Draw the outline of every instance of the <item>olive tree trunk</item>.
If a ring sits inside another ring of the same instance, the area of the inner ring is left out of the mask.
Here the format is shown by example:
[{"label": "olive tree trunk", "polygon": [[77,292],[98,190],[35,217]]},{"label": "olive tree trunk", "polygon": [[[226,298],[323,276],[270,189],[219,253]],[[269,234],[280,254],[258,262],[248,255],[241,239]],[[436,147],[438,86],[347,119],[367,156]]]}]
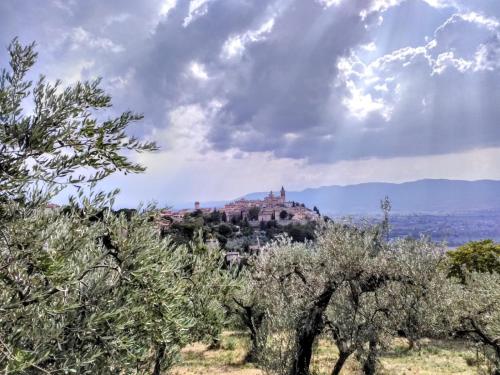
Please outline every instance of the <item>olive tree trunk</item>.
[{"label": "olive tree trunk", "polygon": [[323,316],[333,294],[337,288],[337,284],[329,284],[324,289],[322,293],[317,297],[312,305],[304,314],[297,325],[295,336],[295,355],[288,375],[310,375],[309,369],[313,351],[314,342],[317,336],[322,332],[324,325]]},{"label": "olive tree trunk", "polygon": [[369,342],[369,348],[367,357],[363,365],[363,374],[366,375],[375,375],[376,371],[378,355],[377,340],[376,338],[372,338]]},{"label": "olive tree trunk", "polygon": [[339,375],[341,370],[343,367],[346,361],[352,353],[351,351],[342,351],[340,352],[339,353],[339,357],[336,362],[333,369],[331,374],[334,375]]}]

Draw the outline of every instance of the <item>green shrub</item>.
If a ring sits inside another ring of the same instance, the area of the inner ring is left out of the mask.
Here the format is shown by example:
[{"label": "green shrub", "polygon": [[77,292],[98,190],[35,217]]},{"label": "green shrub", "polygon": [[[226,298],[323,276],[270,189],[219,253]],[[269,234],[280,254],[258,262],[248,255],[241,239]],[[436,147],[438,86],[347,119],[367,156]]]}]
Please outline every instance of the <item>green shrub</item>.
[{"label": "green shrub", "polygon": [[464,275],[463,273],[464,269],[471,272],[493,272],[500,273],[500,244],[488,239],[483,241],[470,242],[460,247],[453,251],[449,251],[447,254],[450,264],[449,275],[463,279]]}]

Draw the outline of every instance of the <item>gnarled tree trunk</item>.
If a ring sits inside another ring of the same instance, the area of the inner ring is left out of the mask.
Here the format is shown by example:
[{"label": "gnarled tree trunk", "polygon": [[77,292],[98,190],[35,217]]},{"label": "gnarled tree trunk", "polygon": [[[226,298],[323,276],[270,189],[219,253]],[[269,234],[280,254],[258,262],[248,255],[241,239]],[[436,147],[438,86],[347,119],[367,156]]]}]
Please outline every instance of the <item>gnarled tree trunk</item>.
[{"label": "gnarled tree trunk", "polygon": [[339,375],[341,370],[343,367],[346,361],[352,353],[353,352],[347,351],[342,351],[340,352],[339,353],[339,357],[336,362],[332,371],[332,375]]},{"label": "gnarled tree trunk", "polygon": [[157,349],[156,353],[155,364],[152,375],[160,375],[161,373],[161,367],[165,353],[166,347],[165,343],[160,343]]},{"label": "gnarled tree trunk", "polygon": [[363,365],[363,374],[368,375],[375,375],[376,371],[378,351],[377,344],[377,340],[376,338],[372,338],[369,342],[369,349],[367,357]]},{"label": "gnarled tree trunk", "polygon": [[257,312],[252,308],[247,309],[247,315],[246,324],[250,331],[250,335],[251,347],[245,358],[245,362],[254,362],[256,359],[259,347],[258,337],[259,331],[263,321],[264,315],[262,312]]},{"label": "gnarled tree trunk", "polygon": [[333,294],[337,288],[337,285],[331,283],[326,286],[321,294],[317,297],[312,305],[304,314],[297,325],[295,337],[295,356],[289,372],[290,375],[310,375],[309,369],[312,356],[314,342],[316,338],[321,332],[324,326],[323,315],[330,301]]}]

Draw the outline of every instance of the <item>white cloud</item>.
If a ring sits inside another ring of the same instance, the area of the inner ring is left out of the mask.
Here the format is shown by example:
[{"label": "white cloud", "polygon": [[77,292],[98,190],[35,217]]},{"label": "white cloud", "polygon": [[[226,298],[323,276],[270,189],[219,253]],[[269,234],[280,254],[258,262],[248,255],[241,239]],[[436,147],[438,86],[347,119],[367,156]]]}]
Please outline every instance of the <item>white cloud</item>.
[{"label": "white cloud", "polygon": [[66,12],[70,15],[73,15],[73,8],[75,5],[75,0],[52,0],[51,2],[55,7],[60,9]]},{"label": "white cloud", "polygon": [[94,49],[99,49],[109,51],[116,53],[122,52],[125,50],[123,46],[116,44],[108,38],[103,38],[95,36],[81,27],[75,27],[70,33],[65,36],[70,41],[71,45],[70,48],[73,50],[78,50],[79,48],[86,47]]},{"label": "white cloud", "polygon": [[208,80],[209,78],[204,65],[200,63],[194,61],[192,62],[191,62],[189,66],[189,70],[192,76],[197,79],[203,81]]},{"label": "white cloud", "polygon": [[340,5],[341,2],[346,0],[317,0],[318,2],[326,8],[330,7],[335,5],[336,6]]},{"label": "white cloud", "polygon": [[222,48],[221,56],[227,59],[231,59],[235,57],[241,57],[244,51],[246,44],[260,41],[265,40],[267,34],[268,34],[272,31],[274,24],[274,18],[271,18],[262,24],[258,29],[254,30],[250,30],[242,34],[232,36],[226,40]]},{"label": "white cloud", "polygon": [[177,3],[177,0],[163,0],[160,10],[160,16],[164,16],[168,15],[169,12],[176,7]]},{"label": "white cloud", "polygon": [[295,140],[301,137],[297,134],[292,132],[287,132],[289,133],[285,133],[284,136],[285,140],[290,141],[290,142]]},{"label": "white cloud", "polygon": [[348,110],[350,114],[359,120],[364,120],[371,112],[380,111],[386,119],[390,118],[391,109],[386,105],[382,99],[374,99],[370,93],[364,93],[364,91],[356,86],[353,81],[346,81],[346,87],[349,92],[349,96],[345,97],[342,102]]},{"label": "white cloud", "polygon": [[459,14],[458,17],[465,21],[482,25],[491,31],[493,31],[497,29],[500,25],[500,23],[493,17],[485,17],[485,16],[475,12],[467,12],[469,13]]},{"label": "white cloud", "polygon": [[131,68],[127,70],[127,71],[124,75],[111,77],[108,81],[109,84],[112,88],[121,90],[122,89],[126,88],[130,83],[135,74],[135,69]]},{"label": "white cloud", "polygon": [[[372,66],[364,64],[355,54],[348,58],[341,58],[338,64],[339,73],[337,85],[343,85],[347,92],[342,101],[343,105],[347,108],[349,114],[359,120],[364,120],[371,112],[378,112],[387,120],[389,120],[392,110],[391,106],[386,103],[382,97],[374,98],[370,92],[372,88],[376,92],[389,92],[387,83],[381,82],[379,77],[374,72]],[[376,60],[372,65],[378,66],[380,60]]]},{"label": "white cloud", "polygon": [[360,46],[360,48],[366,51],[371,52],[376,51],[377,48],[375,43],[373,42],[369,42],[371,43],[365,44]]},{"label": "white cloud", "polygon": [[492,45],[486,45],[484,44],[480,45],[476,52],[475,57],[475,71],[492,71],[500,68],[500,42],[497,41],[497,43]]},{"label": "white cloud", "polygon": [[424,1],[431,6],[435,8],[458,7],[458,5],[456,1],[452,0],[422,0]]},{"label": "white cloud", "polygon": [[375,1],[371,1],[369,6],[361,11],[360,16],[364,19],[370,14],[376,12],[383,12],[392,7],[396,6],[407,0],[373,0]]},{"label": "white cloud", "polygon": [[474,66],[474,61],[468,61],[464,59],[460,58],[455,58],[454,52],[451,51],[439,54],[434,62],[433,67],[433,74],[440,74],[444,72],[447,67],[452,67],[462,73],[470,69]]},{"label": "white cloud", "polygon": [[197,18],[205,15],[208,11],[208,3],[212,0],[191,0],[189,6],[189,11],[188,16],[185,17],[183,24],[184,27],[186,27]]},{"label": "white cloud", "polygon": [[[415,47],[405,47],[386,54],[368,63],[363,62],[356,52],[352,52],[349,57],[340,59],[338,64],[339,74],[337,85],[343,85],[347,91],[342,101],[351,115],[359,120],[365,119],[370,113],[378,112],[388,121],[393,111],[398,107],[398,101],[404,90],[412,90],[413,79],[417,79],[423,82],[432,82],[432,75],[441,75],[449,69],[462,73],[488,70],[492,71],[500,67],[499,59],[500,53],[500,24],[496,19],[473,12],[454,14],[435,30],[436,38],[424,45]],[[401,78],[400,74],[412,66],[419,66],[426,67],[427,76]],[[487,40],[477,45],[462,45],[464,37],[460,23],[468,23],[472,25],[472,29],[468,31],[467,36],[476,43],[482,40]],[[358,53],[376,48],[375,46],[369,48],[373,43],[359,46]],[[373,4],[381,7],[394,2],[381,1]],[[396,78],[399,84],[393,83]],[[468,56],[461,56],[467,52]],[[424,100],[427,105],[429,100]]]},{"label": "white cloud", "polygon": [[61,79],[64,85],[69,85],[81,81],[85,78],[85,72],[90,71],[96,64],[95,60],[87,60],[83,59],[83,60],[74,61],[70,66],[69,64],[58,68],[57,70],[49,70],[47,76],[52,80]]}]

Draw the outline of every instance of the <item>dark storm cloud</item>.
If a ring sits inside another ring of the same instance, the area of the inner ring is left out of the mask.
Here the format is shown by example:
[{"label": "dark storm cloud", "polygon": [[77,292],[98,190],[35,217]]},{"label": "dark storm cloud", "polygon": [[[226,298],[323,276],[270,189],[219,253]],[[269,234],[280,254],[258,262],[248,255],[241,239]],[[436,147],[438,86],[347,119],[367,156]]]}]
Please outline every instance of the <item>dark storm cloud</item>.
[{"label": "dark storm cloud", "polygon": [[[343,0],[327,7],[326,1],[300,0],[272,0],[261,2],[251,0],[165,1],[20,1],[7,0],[0,3],[0,41],[4,46],[16,34],[24,41],[36,39],[40,45],[40,69],[65,79],[103,76],[119,110],[131,107],[146,114],[145,127],[135,131],[146,135],[153,128],[169,131],[170,121],[169,113],[180,106],[195,105],[207,111],[208,145],[217,150],[238,149],[245,152],[270,151],[279,157],[305,158],[314,163],[363,158],[437,154],[500,145],[499,108],[500,97],[499,30],[500,4],[495,0],[463,1],[459,0],[439,1],[408,0],[386,10],[381,0]],[[165,4],[176,5],[166,13]]]},{"label": "dark storm cloud", "polygon": [[[252,44],[247,47],[241,62],[233,76],[238,83],[227,90],[228,103],[222,108],[222,125],[215,128],[211,135],[211,139],[217,147],[223,148],[234,145],[246,151],[273,149],[279,155],[288,155],[292,150],[287,151],[286,134],[313,134],[319,127],[336,128],[336,120],[327,117],[327,113],[332,86],[337,73],[336,62],[338,57],[348,53],[349,49],[368,39],[365,24],[360,18],[360,2],[352,1],[325,9],[319,3],[299,1],[294,3],[277,16],[271,33],[264,41]],[[245,136],[238,136],[240,130],[252,135],[247,143]]]},{"label": "dark storm cloud", "polygon": [[189,73],[189,66],[193,63],[203,64],[210,75],[216,73],[220,75],[225,74],[219,61],[219,57],[223,45],[229,36],[246,31],[253,23],[258,21],[260,14],[266,10],[260,3],[253,1],[216,1],[207,5],[207,15],[196,18],[185,27],[185,20],[189,13],[189,1],[178,1],[177,6],[170,11],[166,18],[161,21],[148,41],[145,55],[139,57],[137,63],[136,80],[139,96],[147,99],[148,113],[152,113],[156,122],[165,124],[164,122],[167,111],[181,105],[200,102],[205,103],[217,95],[218,82],[201,82],[193,78]]},{"label": "dark storm cloud", "polygon": [[[150,112],[158,115],[154,121],[161,122],[169,108],[190,103],[205,105],[215,99],[224,104],[213,120],[209,140],[215,149],[239,148],[244,151],[273,151],[277,156],[307,157],[308,150],[294,147],[294,137],[330,133],[335,129],[337,120],[330,117],[340,102],[331,100],[341,96],[343,89],[332,92],[337,71],[336,60],[361,43],[369,41],[368,28],[377,18],[371,14],[364,19],[359,14],[370,5],[369,1],[347,1],[328,7],[316,1],[268,1],[267,6],[251,1],[215,1],[208,3],[207,14],[185,26],[185,19],[188,12],[188,2],[180,2],[158,26],[149,43],[151,49],[136,72],[140,79],[141,95],[148,98]],[[197,80],[189,75],[188,66],[195,62],[205,69],[207,80]],[[241,50],[228,58],[224,52],[230,42],[240,39]],[[261,30],[269,21],[273,25],[267,30]]]}]

